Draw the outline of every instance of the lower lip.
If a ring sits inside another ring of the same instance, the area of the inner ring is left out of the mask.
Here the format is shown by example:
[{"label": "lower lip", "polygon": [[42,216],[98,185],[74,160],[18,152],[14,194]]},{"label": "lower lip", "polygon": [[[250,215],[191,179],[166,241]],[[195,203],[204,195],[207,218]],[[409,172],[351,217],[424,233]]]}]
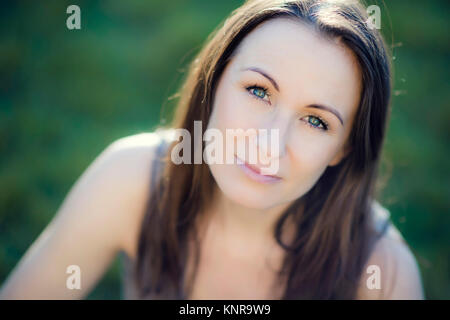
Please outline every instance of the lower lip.
[{"label": "lower lip", "polygon": [[282,178],[267,175],[263,175],[258,173],[254,171],[249,167],[241,160],[235,156],[235,160],[237,164],[243,171],[248,177],[257,182],[268,184],[279,182]]}]

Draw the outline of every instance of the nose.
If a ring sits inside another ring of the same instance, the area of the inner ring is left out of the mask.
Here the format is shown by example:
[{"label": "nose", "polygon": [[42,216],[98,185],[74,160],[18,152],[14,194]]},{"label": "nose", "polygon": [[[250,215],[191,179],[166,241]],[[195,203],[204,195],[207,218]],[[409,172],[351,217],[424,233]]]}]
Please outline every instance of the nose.
[{"label": "nose", "polygon": [[275,158],[279,158],[283,157],[286,153],[287,141],[289,129],[289,121],[284,121],[281,119],[277,119],[268,126],[262,130],[259,130],[257,139],[258,147],[261,153],[266,157],[270,159]]}]

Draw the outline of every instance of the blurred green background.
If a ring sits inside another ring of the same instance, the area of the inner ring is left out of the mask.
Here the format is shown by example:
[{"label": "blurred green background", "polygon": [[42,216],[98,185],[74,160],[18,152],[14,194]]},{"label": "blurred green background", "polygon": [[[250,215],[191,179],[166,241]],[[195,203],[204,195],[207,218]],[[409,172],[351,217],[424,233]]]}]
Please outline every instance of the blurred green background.
[{"label": "blurred green background", "polygon": [[[174,101],[167,99],[176,91],[187,63],[198,50],[207,36],[234,9],[243,1],[121,0],[98,1],[20,1],[2,2],[0,12],[0,281],[1,284],[28,248],[53,217],[73,183],[108,144],[121,137],[150,130],[158,123],[162,106],[171,109]],[[449,157],[450,95],[448,76],[450,48],[448,14],[450,7],[449,1],[366,1],[380,6],[382,15],[382,32],[393,51],[395,79],[391,120],[383,153],[383,171],[391,174],[380,200],[391,212],[393,221],[410,245],[419,263],[427,299],[450,299]],[[121,299],[120,262],[118,257],[98,285],[89,295],[88,299]],[[68,30],[66,26],[66,9],[72,3],[81,7],[81,30]]]}]

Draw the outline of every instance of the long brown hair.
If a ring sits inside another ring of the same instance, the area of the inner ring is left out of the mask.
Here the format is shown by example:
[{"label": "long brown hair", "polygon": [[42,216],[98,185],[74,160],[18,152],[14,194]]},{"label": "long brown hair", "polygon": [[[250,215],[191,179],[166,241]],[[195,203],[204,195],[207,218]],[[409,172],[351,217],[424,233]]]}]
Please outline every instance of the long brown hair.
[{"label": "long brown hair", "polygon": [[[365,8],[357,1],[327,1],[305,0],[290,1],[270,0],[255,0],[246,2],[238,8],[217,28],[213,31],[200,51],[190,63],[186,78],[179,92],[179,98],[175,114],[171,123],[160,128],[186,128],[194,137],[194,121],[202,121],[203,132],[208,125],[217,82],[240,41],[261,22],[280,17],[289,17],[306,22],[325,36],[331,38],[340,37],[342,42],[355,53],[361,69],[363,86],[358,110],[348,142],[352,151],[336,166],[328,167],[314,186],[285,210],[277,222],[274,234],[277,242],[286,252],[279,275],[286,283],[282,299],[354,299],[363,270],[379,234],[373,228],[370,217],[376,191],[375,184],[378,173],[379,161],[389,115],[391,88],[391,72],[390,55],[383,39],[378,30],[370,28],[366,22],[368,18]],[[186,295],[183,279],[187,258],[190,239],[196,239],[196,220],[200,212],[207,207],[215,182],[206,163],[176,165],[170,161],[172,142],[163,160],[164,166],[156,185],[152,189],[140,232],[135,273],[140,298],[168,299],[185,299]],[[282,233],[284,223],[292,218],[296,223],[296,235],[290,243],[284,243]],[[197,266],[199,254],[198,241],[194,251]],[[190,278],[190,290],[196,273]]]}]

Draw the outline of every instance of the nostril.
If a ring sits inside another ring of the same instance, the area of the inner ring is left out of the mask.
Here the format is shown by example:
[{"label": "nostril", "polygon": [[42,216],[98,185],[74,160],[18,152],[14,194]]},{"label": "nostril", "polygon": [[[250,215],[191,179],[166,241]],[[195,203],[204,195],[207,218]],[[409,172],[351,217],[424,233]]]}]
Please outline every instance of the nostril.
[{"label": "nostril", "polygon": [[279,129],[270,129],[270,135],[267,134],[267,130],[260,130],[260,134],[258,135],[257,140],[258,149],[260,153],[262,159],[266,162],[266,160],[274,158],[278,158],[280,155],[280,148]]}]

